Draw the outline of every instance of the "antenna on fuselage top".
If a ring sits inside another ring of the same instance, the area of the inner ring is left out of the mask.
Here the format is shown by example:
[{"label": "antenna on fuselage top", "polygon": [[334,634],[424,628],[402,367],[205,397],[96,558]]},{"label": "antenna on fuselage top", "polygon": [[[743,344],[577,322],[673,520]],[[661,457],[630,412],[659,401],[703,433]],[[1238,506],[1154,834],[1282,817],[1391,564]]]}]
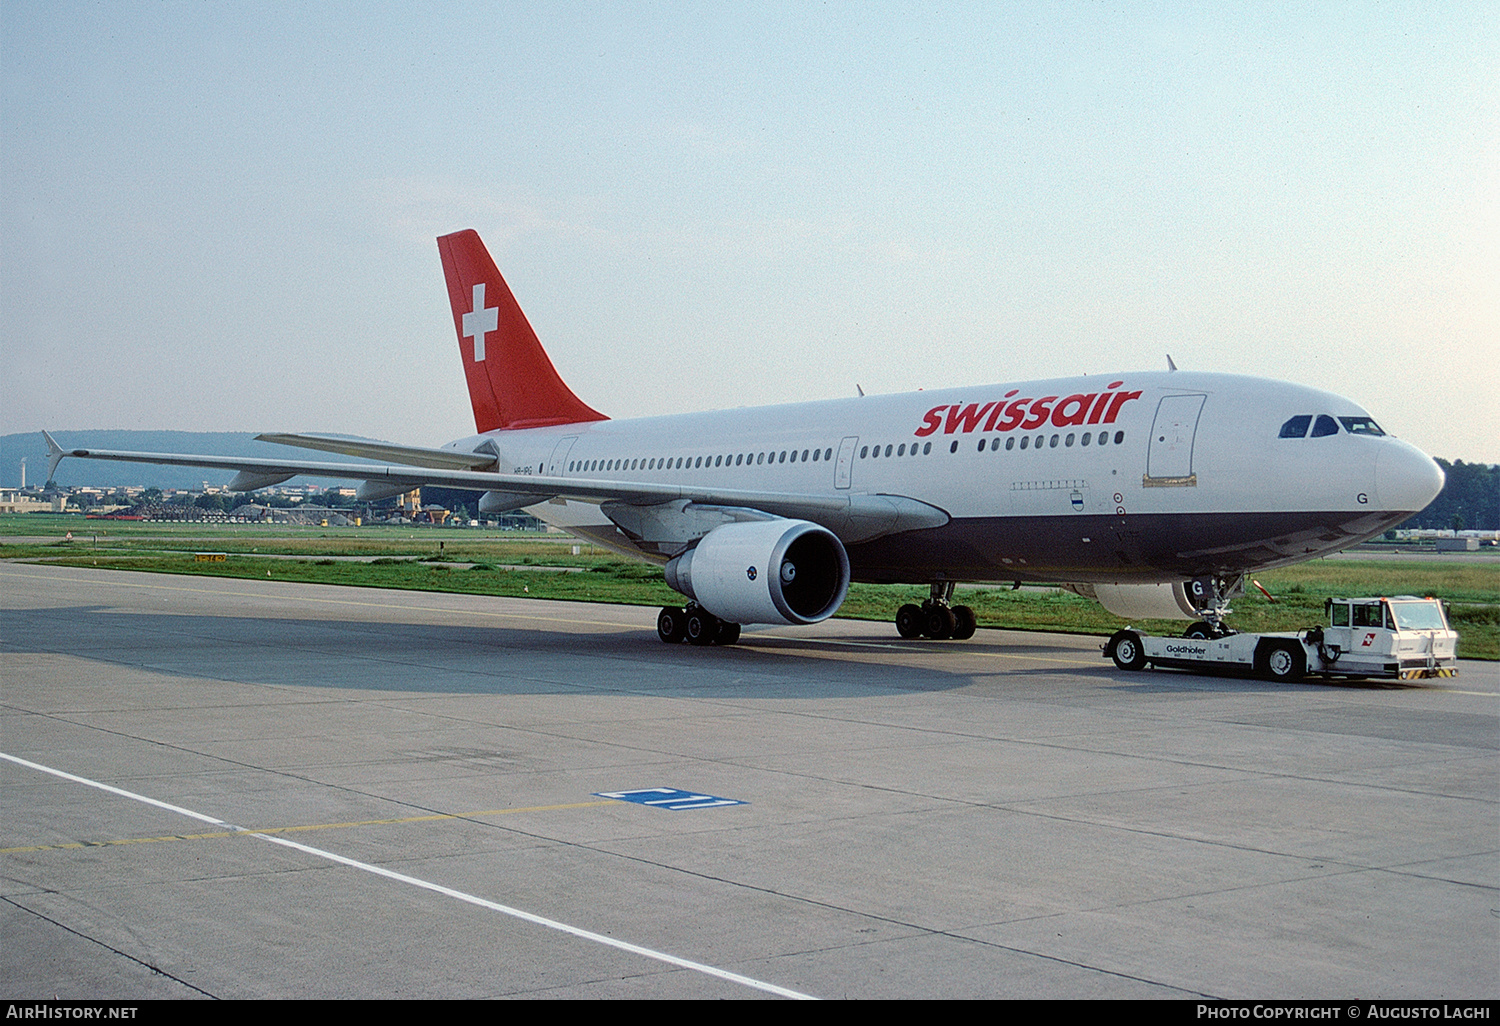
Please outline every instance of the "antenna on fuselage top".
[{"label": "antenna on fuselage top", "polygon": [[1166,357],[1169,371],[1176,371],[1178,370],[1169,353]]},{"label": "antenna on fuselage top", "polygon": [[859,397],[864,397],[865,395],[861,386],[856,382],[856,389]]}]

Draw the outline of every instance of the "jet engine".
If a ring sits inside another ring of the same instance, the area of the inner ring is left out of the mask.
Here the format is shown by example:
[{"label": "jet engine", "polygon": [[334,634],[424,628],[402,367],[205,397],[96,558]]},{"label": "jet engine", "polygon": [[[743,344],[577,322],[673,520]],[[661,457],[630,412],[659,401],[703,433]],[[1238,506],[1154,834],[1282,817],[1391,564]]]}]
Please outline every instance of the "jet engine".
[{"label": "jet engine", "polygon": [[672,559],[664,568],[667,583],[719,618],[731,623],[793,625],[816,623],[830,617],[844,601],[850,581],[850,563],[841,541],[828,529],[803,520],[773,519],[764,521],[729,523],[710,530],[694,547]]}]

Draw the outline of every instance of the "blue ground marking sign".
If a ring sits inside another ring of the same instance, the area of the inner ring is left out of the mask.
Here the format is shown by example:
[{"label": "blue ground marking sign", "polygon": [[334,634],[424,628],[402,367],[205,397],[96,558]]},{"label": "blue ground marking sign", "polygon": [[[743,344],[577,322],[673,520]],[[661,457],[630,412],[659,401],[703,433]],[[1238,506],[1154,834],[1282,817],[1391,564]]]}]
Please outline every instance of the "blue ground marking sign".
[{"label": "blue ground marking sign", "polygon": [[627,791],[595,793],[595,796],[650,806],[675,811],[730,806],[748,804],[741,801],[663,787]]}]

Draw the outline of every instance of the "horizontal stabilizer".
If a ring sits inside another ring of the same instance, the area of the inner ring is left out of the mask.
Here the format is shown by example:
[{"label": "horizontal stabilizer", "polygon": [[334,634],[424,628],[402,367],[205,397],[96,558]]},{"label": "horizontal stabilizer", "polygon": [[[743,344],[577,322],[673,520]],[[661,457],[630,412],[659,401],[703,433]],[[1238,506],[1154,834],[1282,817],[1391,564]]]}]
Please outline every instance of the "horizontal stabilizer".
[{"label": "horizontal stabilizer", "polygon": [[497,461],[495,455],[488,453],[401,445],[382,441],[313,434],[265,433],[256,436],[257,440],[336,453],[348,456],[438,469],[477,470],[494,469]]}]

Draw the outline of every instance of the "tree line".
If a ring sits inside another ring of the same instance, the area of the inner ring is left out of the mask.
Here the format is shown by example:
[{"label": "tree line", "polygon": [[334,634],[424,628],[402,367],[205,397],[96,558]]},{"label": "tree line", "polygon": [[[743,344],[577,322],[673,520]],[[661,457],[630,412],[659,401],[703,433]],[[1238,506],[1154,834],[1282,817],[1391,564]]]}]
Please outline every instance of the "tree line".
[{"label": "tree line", "polygon": [[1438,457],[1437,462],[1445,472],[1446,482],[1441,492],[1428,507],[1400,526],[1409,529],[1500,530],[1500,465],[1464,462],[1460,459],[1451,463]]}]

